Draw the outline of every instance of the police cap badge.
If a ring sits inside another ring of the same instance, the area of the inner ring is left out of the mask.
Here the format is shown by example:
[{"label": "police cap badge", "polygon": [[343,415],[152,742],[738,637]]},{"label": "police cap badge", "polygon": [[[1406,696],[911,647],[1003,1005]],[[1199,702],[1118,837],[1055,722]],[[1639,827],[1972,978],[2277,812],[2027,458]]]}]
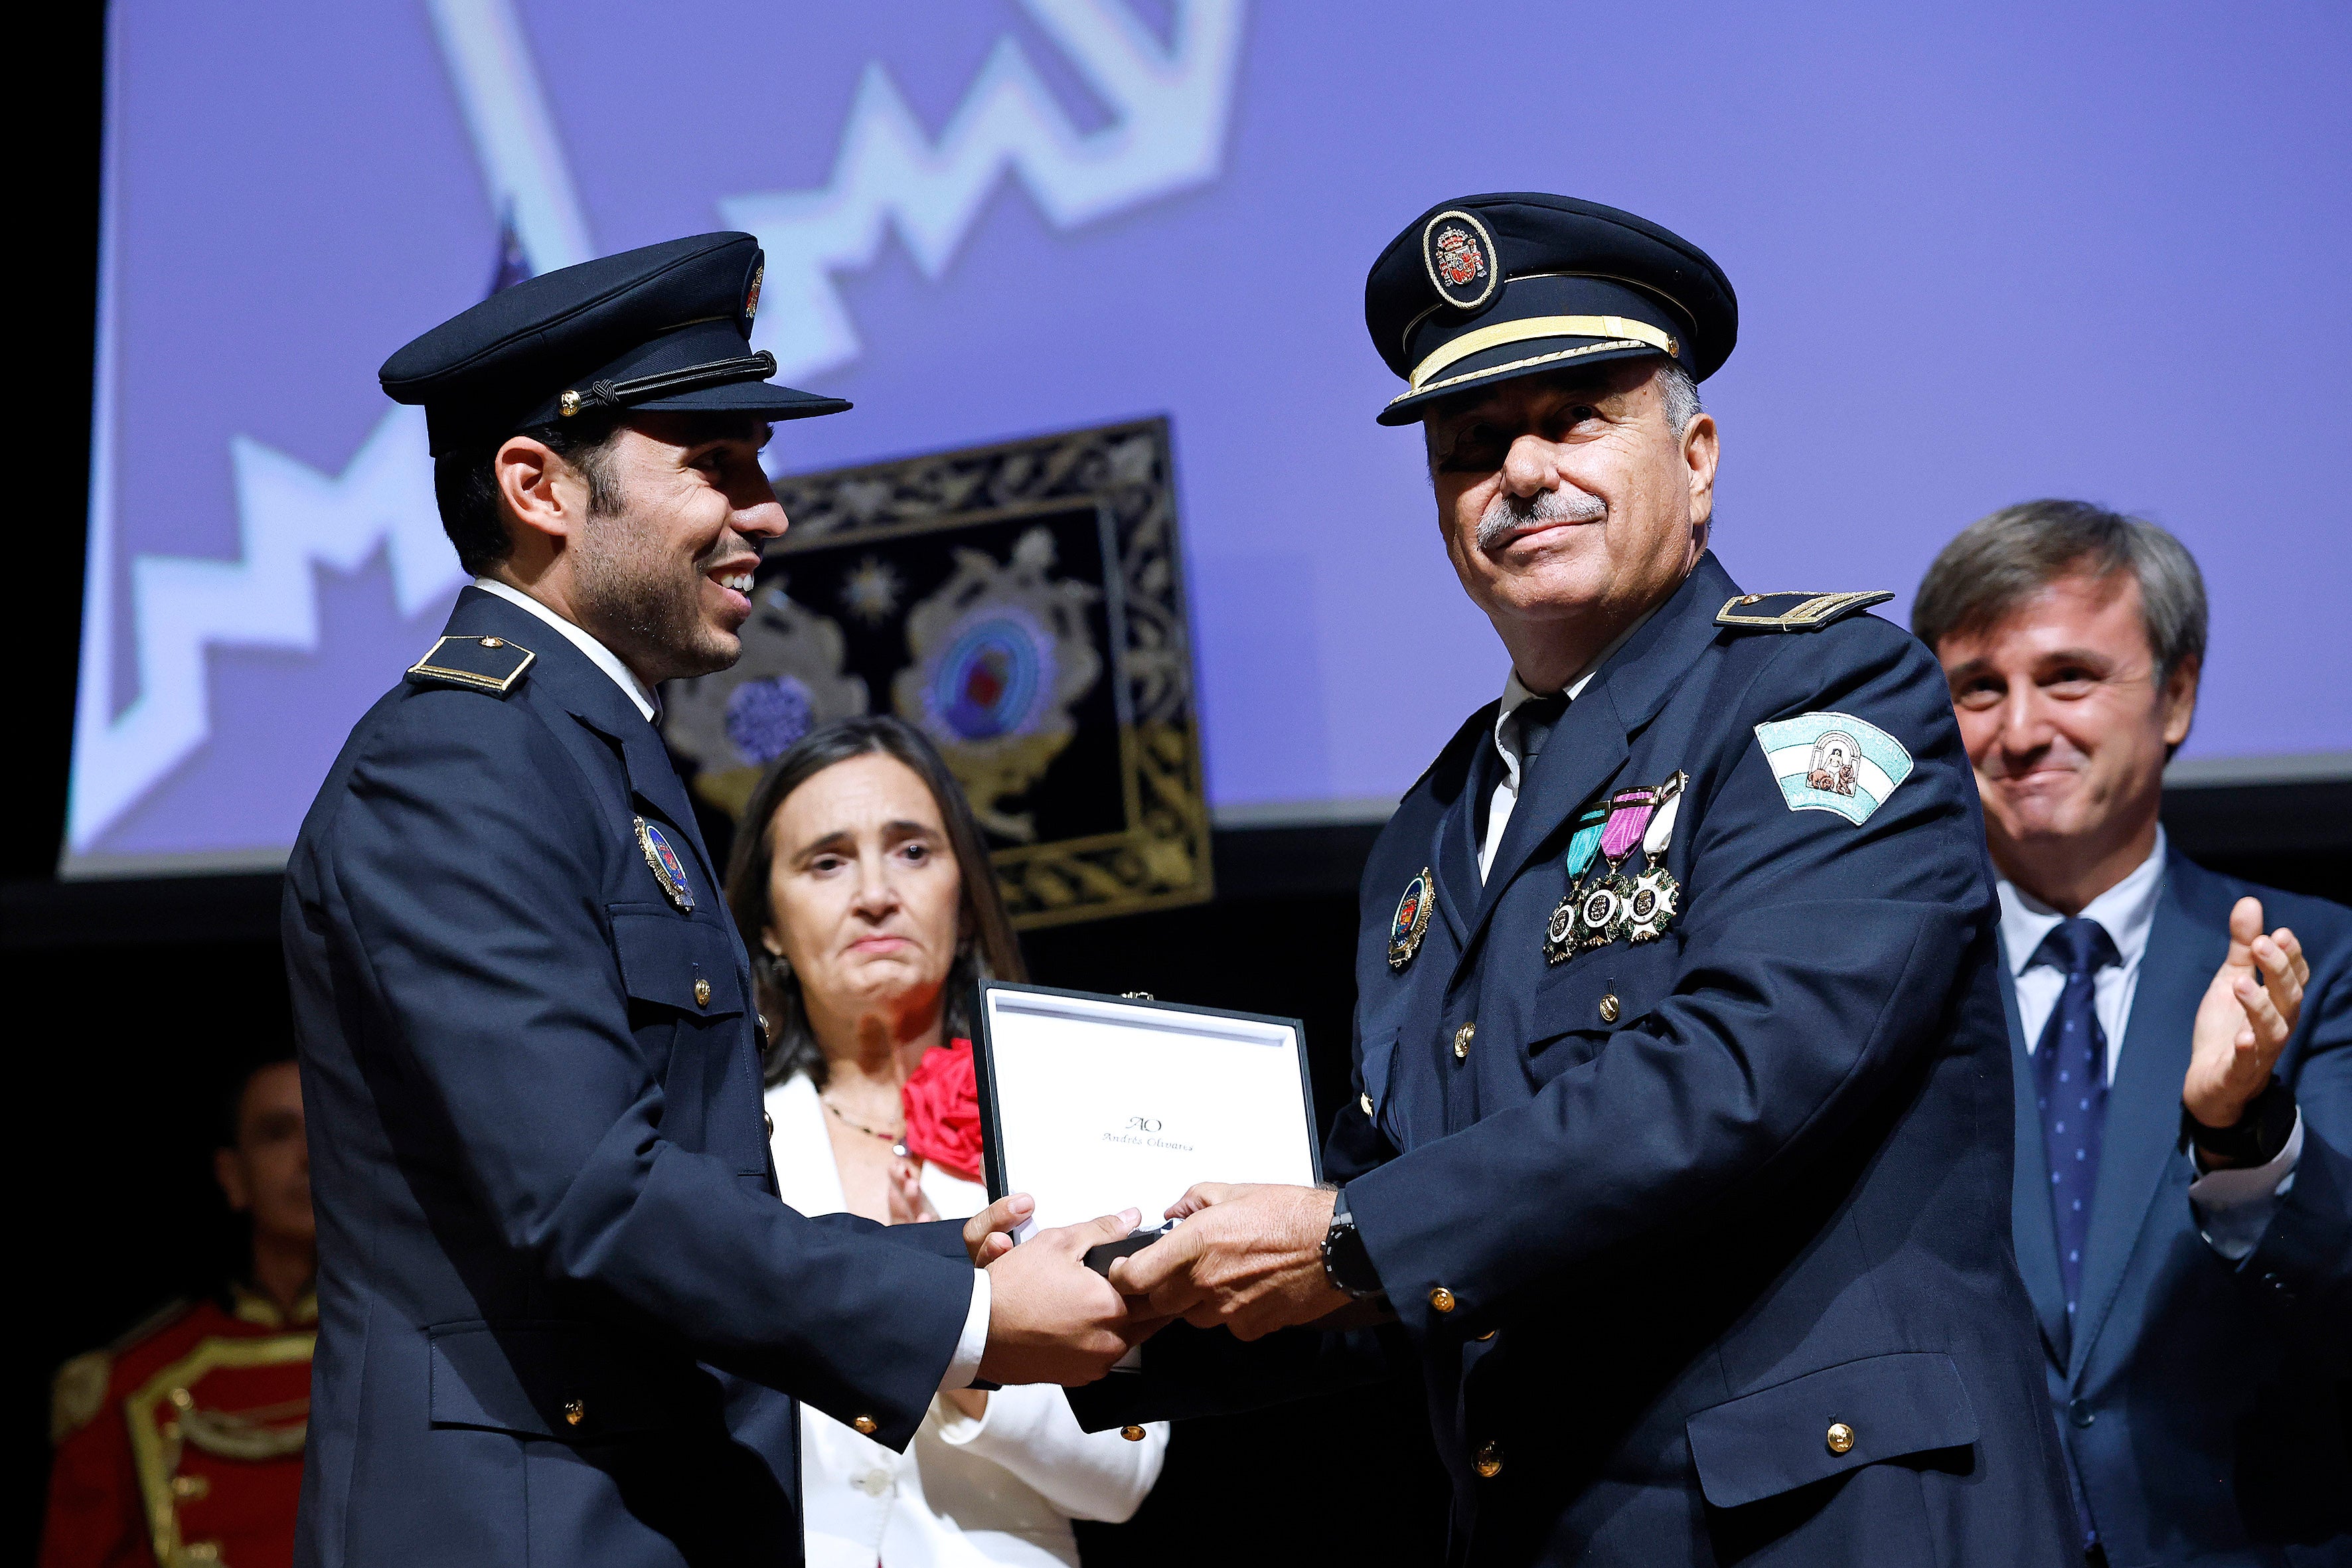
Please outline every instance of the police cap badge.
[{"label": "police cap badge", "polygon": [[1703,381],[1728,357],[1737,335],[1737,300],[1722,269],[1695,246],[1643,218],[1594,203],[1539,193],[1509,193],[1463,197],[1433,207],[1400,233],[1372,266],[1366,283],[1365,317],[1378,353],[1407,384],[1379,416],[1383,425],[1412,423],[1439,397],[1513,378],[1622,358],[1664,354]]}]

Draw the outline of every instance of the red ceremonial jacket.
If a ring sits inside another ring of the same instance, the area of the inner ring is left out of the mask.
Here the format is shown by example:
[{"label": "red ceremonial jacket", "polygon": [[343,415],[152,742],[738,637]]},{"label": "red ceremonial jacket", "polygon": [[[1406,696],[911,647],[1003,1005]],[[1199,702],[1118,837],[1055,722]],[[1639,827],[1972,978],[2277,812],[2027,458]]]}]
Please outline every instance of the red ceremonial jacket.
[{"label": "red ceremonial jacket", "polygon": [[68,1361],[57,1374],[52,1417],[53,1461],[40,1561],[42,1568],[180,1568],[180,1564],[218,1563],[236,1568],[289,1568],[308,1413],[317,1304],[306,1295],[289,1320],[268,1298],[238,1286],[228,1300],[174,1303],[107,1348]]}]

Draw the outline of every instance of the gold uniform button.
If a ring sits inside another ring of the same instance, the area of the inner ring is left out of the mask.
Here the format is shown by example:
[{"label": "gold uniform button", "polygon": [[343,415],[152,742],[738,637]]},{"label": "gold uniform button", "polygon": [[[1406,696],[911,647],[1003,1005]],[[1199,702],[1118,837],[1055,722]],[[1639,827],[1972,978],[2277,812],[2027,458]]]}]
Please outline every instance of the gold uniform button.
[{"label": "gold uniform button", "polygon": [[1128,1425],[1120,1428],[1120,1436],[1127,1440],[1133,1442],[1140,1442],[1146,1435],[1144,1427],[1139,1425]]},{"label": "gold uniform button", "polygon": [[871,1436],[878,1431],[878,1424],[871,1415],[860,1415],[855,1418],[851,1424],[854,1429],[862,1435]]},{"label": "gold uniform button", "polygon": [[1612,992],[1603,995],[1599,1004],[1599,1016],[1603,1023],[1612,1024],[1618,1020],[1621,1011],[1620,999]]},{"label": "gold uniform button", "polygon": [[698,1006],[707,1008],[712,993],[711,985],[706,977],[698,977],[694,984],[693,992]]},{"label": "gold uniform button", "polygon": [[504,646],[503,639],[494,637],[485,637],[480,640],[480,646],[486,648],[494,649],[499,648]]},{"label": "gold uniform button", "polygon": [[1482,1479],[1492,1479],[1503,1469],[1503,1454],[1498,1443],[1490,1440],[1480,1445],[1474,1453],[1474,1468]]},{"label": "gold uniform button", "polygon": [[564,1416],[568,1424],[576,1427],[583,1424],[586,1415],[585,1402],[577,1398],[565,1402],[562,1409]]},{"label": "gold uniform button", "polygon": [[1475,1022],[1464,1022],[1455,1032],[1453,1040],[1453,1052],[1457,1060],[1465,1059],[1475,1033]]},{"label": "gold uniform button", "polygon": [[774,1125],[772,1114],[763,1111],[763,1123],[767,1135],[772,1139],[774,1133]]},{"label": "gold uniform button", "polygon": [[1428,1298],[1429,1304],[1433,1310],[1441,1314],[1453,1312],[1456,1304],[1454,1295],[1447,1289],[1441,1286],[1431,1289]]},{"label": "gold uniform button", "polygon": [[1475,1341],[1482,1342],[1490,1341],[1494,1339],[1497,1331],[1490,1330],[1484,1333],[1475,1336]]},{"label": "gold uniform button", "polygon": [[1360,1095],[1360,1105],[1364,1114],[1369,1117],[1374,1115],[1374,1106],[1368,1093]]},{"label": "gold uniform button", "polygon": [[1845,1423],[1836,1421],[1828,1427],[1826,1435],[1826,1446],[1831,1453],[1842,1456],[1847,1453],[1855,1446],[1855,1435],[1853,1428]]}]

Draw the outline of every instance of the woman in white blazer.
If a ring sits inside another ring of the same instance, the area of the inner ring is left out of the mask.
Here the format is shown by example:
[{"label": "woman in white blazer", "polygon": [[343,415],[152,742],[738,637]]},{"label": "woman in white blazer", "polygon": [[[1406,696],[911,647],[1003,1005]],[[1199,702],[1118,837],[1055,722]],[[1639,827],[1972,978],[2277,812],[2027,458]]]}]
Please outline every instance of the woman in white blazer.
[{"label": "woman in white blazer", "polygon": [[[766,1104],[782,1200],[805,1214],[851,1211],[887,1223],[972,1214],[984,1207],[963,1010],[977,978],[1022,976],[1021,960],[971,806],[929,741],[897,718],[866,716],[819,729],[774,760],[746,807],[729,875],[728,900],[751,953],[771,1034]],[[1082,1431],[1058,1387],[1029,1385],[941,1394],[903,1456],[803,1405],[803,1492],[807,1555],[812,1568],[975,1568],[981,1564],[1078,1564],[1073,1519],[1124,1521],[1157,1481],[1168,1441],[1165,1424],[1090,1435]]]}]

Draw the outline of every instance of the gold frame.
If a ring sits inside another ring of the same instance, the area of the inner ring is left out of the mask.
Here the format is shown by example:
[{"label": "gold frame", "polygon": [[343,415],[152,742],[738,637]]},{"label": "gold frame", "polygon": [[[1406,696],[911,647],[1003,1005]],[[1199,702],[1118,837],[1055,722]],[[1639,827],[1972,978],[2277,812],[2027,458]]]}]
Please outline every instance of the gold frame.
[{"label": "gold frame", "polygon": [[1204,785],[1168,421],[1156,417],[978,447],[779,479],[773,487],[793,524],[769,557],[783,561],[801,551],[890,540],[947,528],[1096,507],[1104,525],[1108,675],[1118,713],[1124,830],[995,850],[992,857],[1014,928],[1027,930],[1207,901],[1213,896],[1209,816]]}]

